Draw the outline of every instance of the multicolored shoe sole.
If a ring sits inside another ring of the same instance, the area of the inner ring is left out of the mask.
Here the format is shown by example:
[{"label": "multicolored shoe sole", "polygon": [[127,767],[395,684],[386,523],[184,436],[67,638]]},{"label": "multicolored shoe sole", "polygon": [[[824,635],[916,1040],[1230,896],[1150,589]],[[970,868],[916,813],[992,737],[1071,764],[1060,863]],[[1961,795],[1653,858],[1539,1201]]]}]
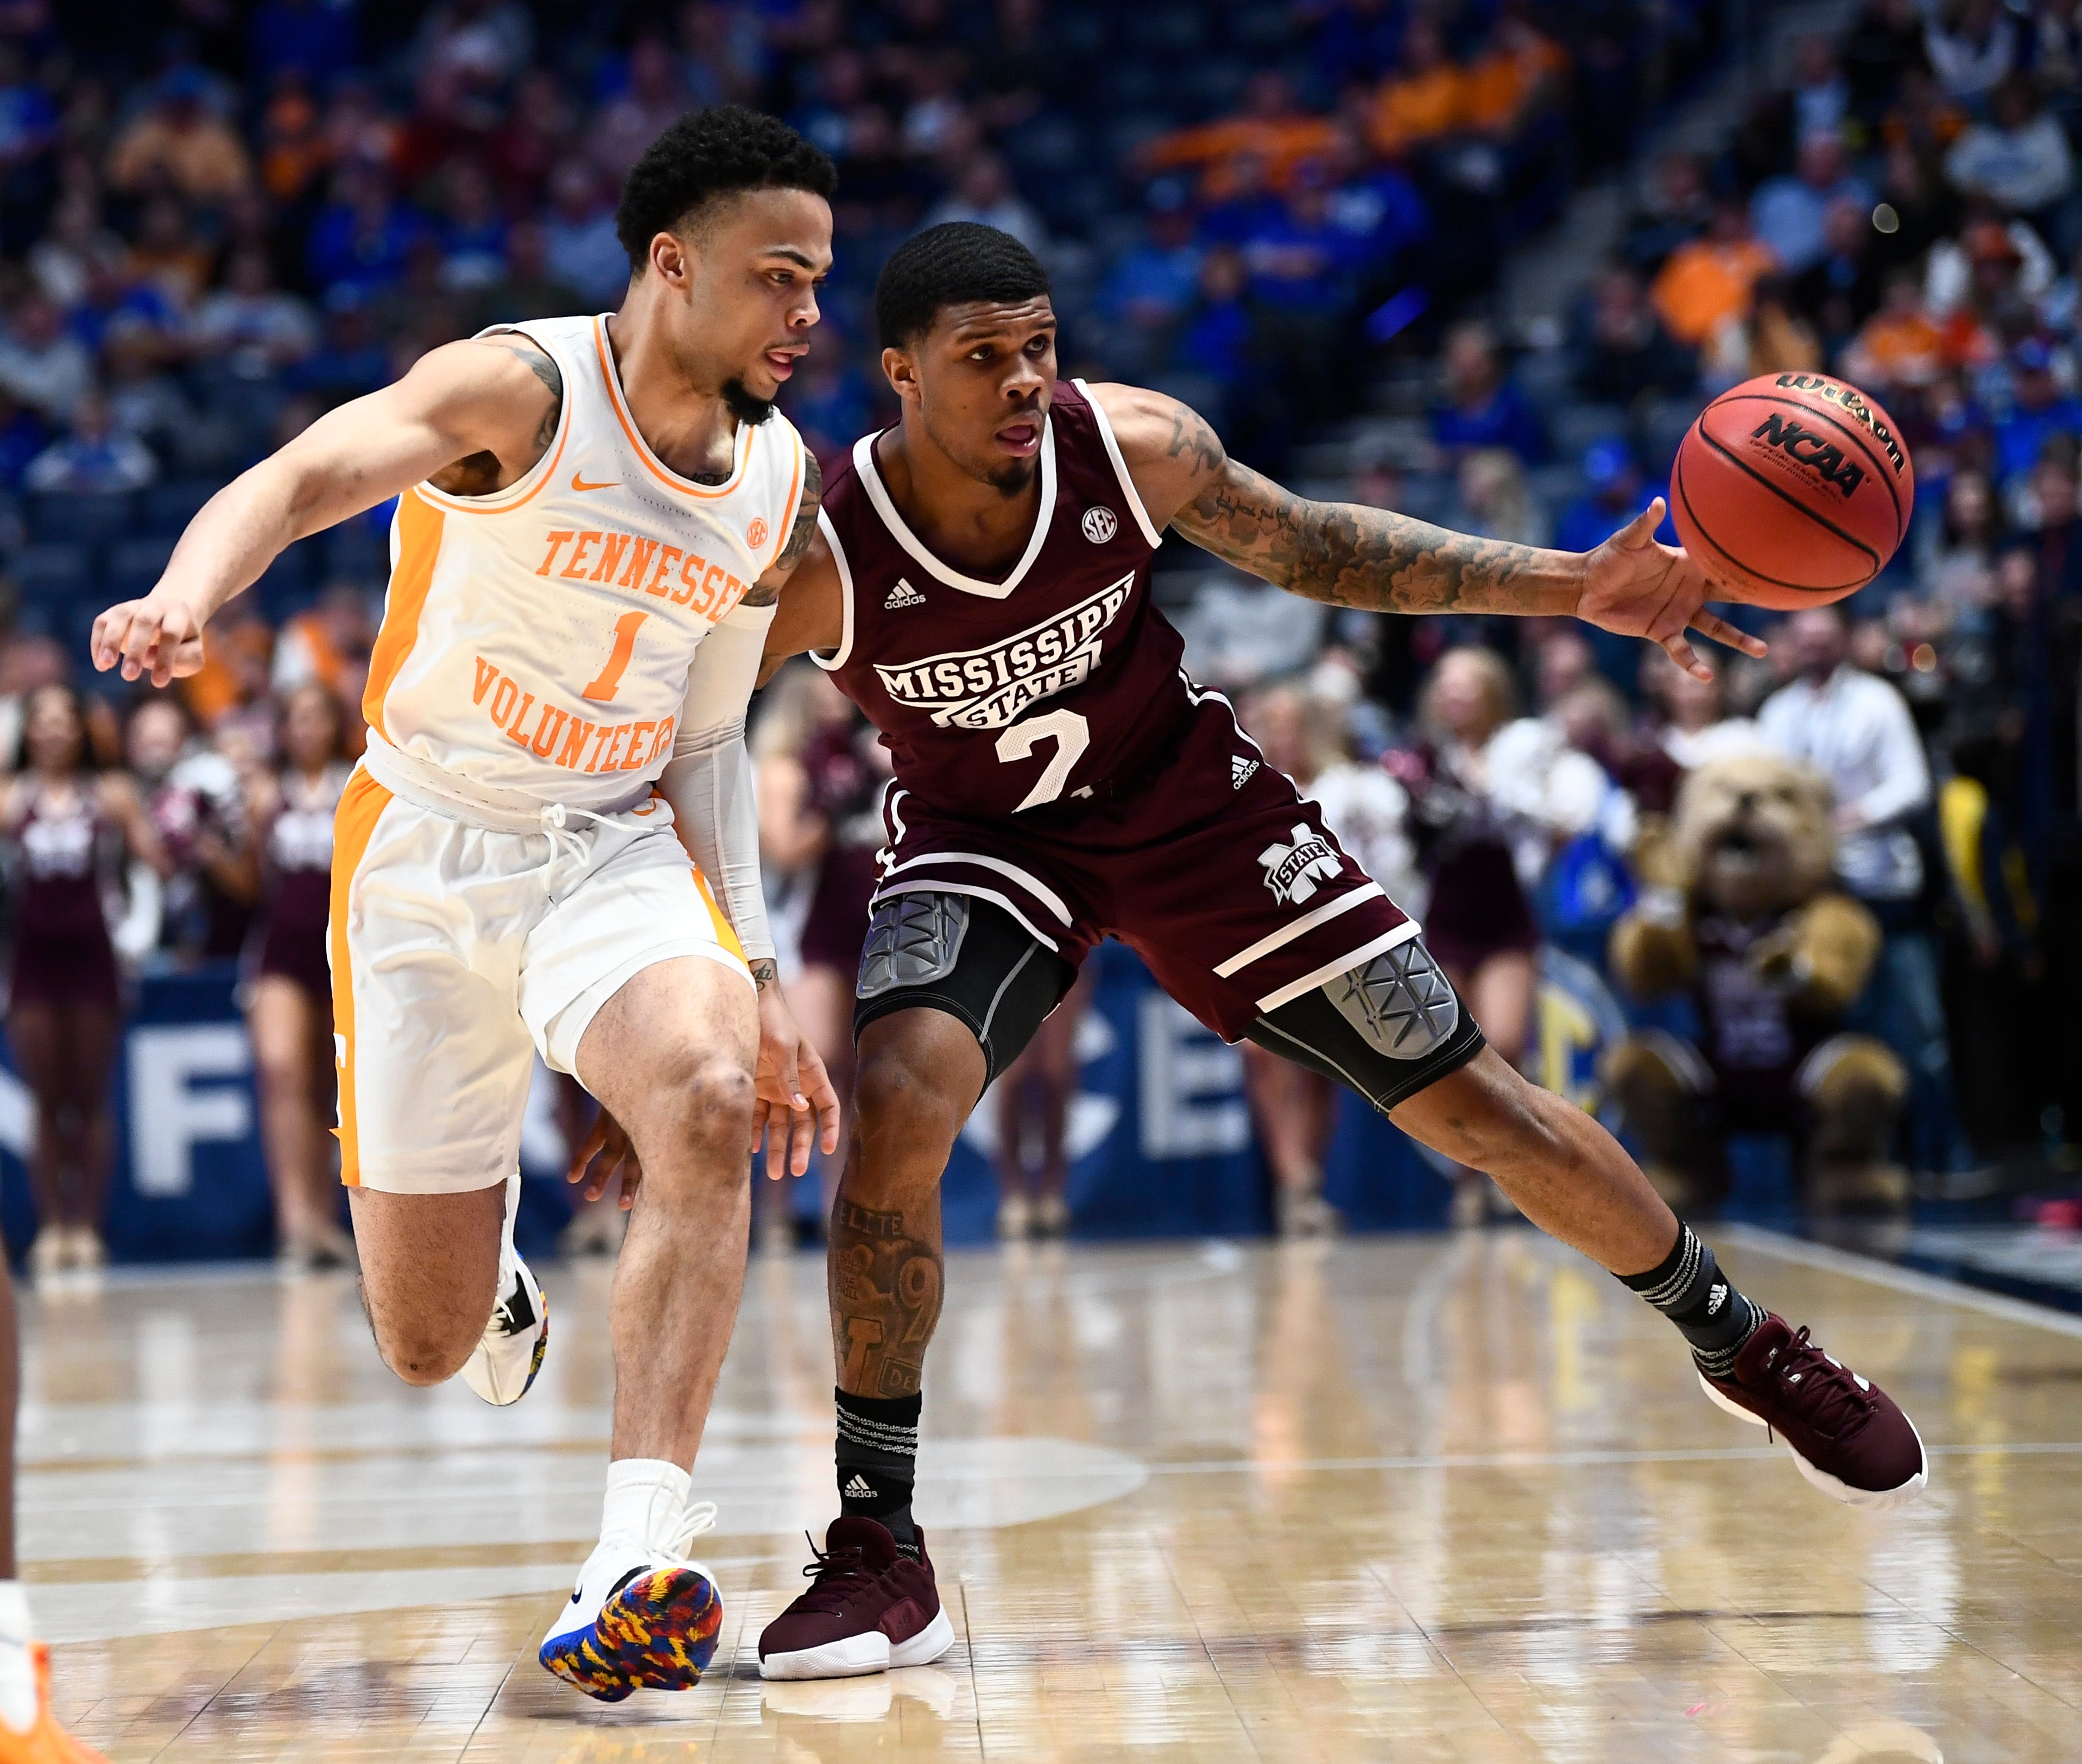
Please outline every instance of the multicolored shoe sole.
[{"label": "multicolored shoe sole", "polygon": [[697,1685],[716,1649],[723,1614],[722,1600],[707,1576],[694,1568],[675,1568],[639,1575],[607,1599],[591,1631],[545,1642],[537,1656],[543,1667],[597,1700],[617,1703],[639,1689],[685,1690]]}]

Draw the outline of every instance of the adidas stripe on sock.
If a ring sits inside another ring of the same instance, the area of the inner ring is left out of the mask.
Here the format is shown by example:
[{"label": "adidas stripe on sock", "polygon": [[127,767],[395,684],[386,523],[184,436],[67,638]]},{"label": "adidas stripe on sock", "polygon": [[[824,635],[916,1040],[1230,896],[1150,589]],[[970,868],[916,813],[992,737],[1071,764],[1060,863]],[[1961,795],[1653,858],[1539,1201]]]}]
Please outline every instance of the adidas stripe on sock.
[{"label": "adidas stripe on sock", "polygon": [[911,1511],[921,1395],[896,1399],[861,1398],[835,1388],[837,1412],[836,1471],[842,1514],[875,1518],[888,1528],[900,1551],[915,1558],[919,1552]]},{"label": "adidas stripe on sock", "polygon": [[1688,1341],[1701,1369],[1710,1377],[1725,1378],[1730,1375],[1739,1351],[1763,1319],[1764,1310],[1743,1295],[1719,1269],[1713,1251],[1681,1222],[1678,1238],[1670,1254],[1656,1268],[1642,1273],[1616,1277],[1671,1320]]}]

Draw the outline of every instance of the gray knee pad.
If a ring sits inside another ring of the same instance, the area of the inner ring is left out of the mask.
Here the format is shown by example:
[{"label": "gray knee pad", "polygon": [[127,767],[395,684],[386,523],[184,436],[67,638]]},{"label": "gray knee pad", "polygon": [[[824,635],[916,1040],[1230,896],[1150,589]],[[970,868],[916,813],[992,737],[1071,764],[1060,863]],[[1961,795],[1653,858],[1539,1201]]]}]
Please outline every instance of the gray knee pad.
[{"label": "gray knee pad", "polygon": [[1323,989],[1339,1012],[1375,1050],[1393,1059],[1414,1061],[1427,1057],[1447,1043],[1460,1022],[1460,1001],[1445,974],[1419,939],[1414,938],[1331,979]]},{"label": "gray knee pad", "polygon": [[954,972],[970,922],[972,902],[967,895],[919,891],[891,897],[874,907],[857,979],[856,997],[862,1001],[871,1000],[900,988],[932,984],[944,980]]}]

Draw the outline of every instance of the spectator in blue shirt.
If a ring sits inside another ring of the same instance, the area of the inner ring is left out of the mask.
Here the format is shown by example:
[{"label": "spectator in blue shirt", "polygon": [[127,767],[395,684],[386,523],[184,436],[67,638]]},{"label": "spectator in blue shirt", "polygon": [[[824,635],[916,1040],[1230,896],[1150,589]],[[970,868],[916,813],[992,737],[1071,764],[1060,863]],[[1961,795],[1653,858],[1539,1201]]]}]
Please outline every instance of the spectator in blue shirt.
[{"label": "spectator in blue shirt", "polygon": [[555,279],[578,290],[596,310],[617,306],[629,282],[630,262],[616,233],[612,205],[605,201],[596,175],[584,164],[572,160],[559,167],[550,180],[550,210],[542,223],[547,269]]},{"label": "spectator in blue shirt", "polygon": [[1869,213],[1875,200],[1868,186],[1846,170],[1844,146],[1834,132],[1818,131],[1806,135],[1801,141],[1795,175],[1768,179],[1759,187],[1751,201],[1751,221],[1754,234],[1774,253],[1784,273],[1797,276],[1822,259],[1828,248],[1824,222],[1831,204],[1848,201]]},{"label": "spectator in blue shirt", "polygon": [[1113,335],[1112,353],[1126,369],[1139,362],[1153,366],[1195,296],[1205,250],[1195,238],[1195,222],[1181,189],[1168,186],[1154,192],[1141,238],[1120,255],[1099,288],[1094,306]]},{"label": "spectator in blue shirt", "polygon": [[1352,266],[1364,248],[1328,218],[1326,192],[1313,180],[1300,181],[1282,211],[1252,230],[1241,242],[1253,293],[1267,306],[1334,319],[1351,303]]},{"label": "spectator in blue shirt", "polygon": [[[1667,487],[1645,477],[1624,441],[1611,437],[1594,443],[1583,454],[1580,469],[1588,492],[1573,501],[1562,511],[1553,540],[1557,549],[1590,551],[1629,522],[1658,496],[1667,496]],[[1656,537],[1666,544],[1679,544],[1673,521],[1667,513]]]},{"label": "spectator in blue shirt", "polygon": [[1397,166],[1371,164],[1358,130],[1347,128],[1340,132],[1338,145],[1323,167],[1329,221],[1347,238],[1355,268],[1367,277],[1383,274],[1394,268],[1398,260],[1430,238],[1432,219],[1422,193],[1410,176]]},{"label": "spectator in blue shirt", "polygon": [[1539,418],[1520,389],[1507,377],[1493,334],[1482,322],[1471,321],[1456,325],[1448,335],[1444,348],[1445,399],[1433,408],[1431,427],[1434,443],[1455,458],[1477,448],[1507,448],[1528,465],[1539,464],[1547,455],[1547,441]]},{"label": "spectator in blue shirt", "polygon": [[1207,244],[1243,247],[1250,238],[1285,221],[1285,205],[1269,186],[1267,166],[1262,154],[1245,152],[1237,154],[1231,162],[1230,193],[1205,212],[1200,222],[1200,236]]},{"label": "spectator in blue shirt", "polygon": [[495,188],[483,167],[474,159],[454,161],[448,172],[444,215],[437,230],[442,255],[441,281],[449,289],[476,290],[498,282],[505,273],[508,245],[508,225],[498,206]]},{"label": "spectator in blue shirt", "polygon": [[382,172],[373,166],[351,162],[335,177],[331,200],[314,218],[307,241],[307,262],[314,281],[324,290],[347,285],[367,292],[396,281],[402,271],[411,243],[424,230],[416,217],[394,193]]},{"label": "spectator in blue shirt", "polygon": [[81,398],[74,412],[69,433],[44,449],[29,465],[24,475],[25,487],[35,493],[65,495],[119,493],[142,488],[158,475],[158,462],[148,447],[137,440],[115,431],[107,401],[99,390],[91,390]]},{"label": "spectator in blue shirt", "polygon": [[[1256,324],[1245,295],[1248,276],[1241,255],[1233,247],[1220,246],[1209,251],[1203,262],[1196,297],[1174,351],[1174,368],[1213,382],[1227,409],[1255,367]],[[1218,424],[1223,420],[1214,412],[1203,412]]]},{"label": "spectator in blue shirt", "polygon": [[179,316],[161,289],[150,281],[133,281],[124,275],[120,259],[112,251],[97,249],[86,256],[82,298],[67,314],[67,328],[91,353],[99,353],[112,328],[136,327],[170,343],[180,326]]},{"label": "spectator in blue shirt", "polygon": [[392,377],[388,354],[375,332],[366,296],[354,283],[343,281],[329,290],[325,301],[326,317],[319,348],[284,372],[283,384],[291,392],[313,394],[327,408],[387,384]]},{"label": "spectator in blue shirt", "polygon": [[2062,390],[2054,374],[2052,353],[2044,340],[2029,337],[2016,345],[2011,355],[2014,401],[2012,409],[1996,422],[1996,471],[2004,484],[2036,466],[2048,440],[2056,434],[2082,437],[2082,399]]}]

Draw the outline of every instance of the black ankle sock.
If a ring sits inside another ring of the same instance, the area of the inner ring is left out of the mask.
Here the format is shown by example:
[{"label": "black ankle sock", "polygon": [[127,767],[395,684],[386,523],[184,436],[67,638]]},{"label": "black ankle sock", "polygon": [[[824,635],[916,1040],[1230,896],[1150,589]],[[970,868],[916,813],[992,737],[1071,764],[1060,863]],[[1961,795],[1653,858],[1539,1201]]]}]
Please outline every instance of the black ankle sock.
[{"label": "black ankle sock", "polygon": [[1688,1340],[1701,1369],[1709,1376],[1725,1378],[1730,1374],[1739,1351],[1763,1319],[1764,1310],[1740,1293],[1718,1268],[1713,1252],[1681,1222],[1676,1243],[1663,1263],[1646,1272],[1616,1277],[1670,1319]]},{"label": "black ankle sock", "polygon": [[921,1395],[891,1399],[860,1397],[835,1389],[837,1421],[835,1460],[842,1515],[873,1517],[888,1528],[900,1552],[916,1559],[920,1553],[911,1510]]}]

